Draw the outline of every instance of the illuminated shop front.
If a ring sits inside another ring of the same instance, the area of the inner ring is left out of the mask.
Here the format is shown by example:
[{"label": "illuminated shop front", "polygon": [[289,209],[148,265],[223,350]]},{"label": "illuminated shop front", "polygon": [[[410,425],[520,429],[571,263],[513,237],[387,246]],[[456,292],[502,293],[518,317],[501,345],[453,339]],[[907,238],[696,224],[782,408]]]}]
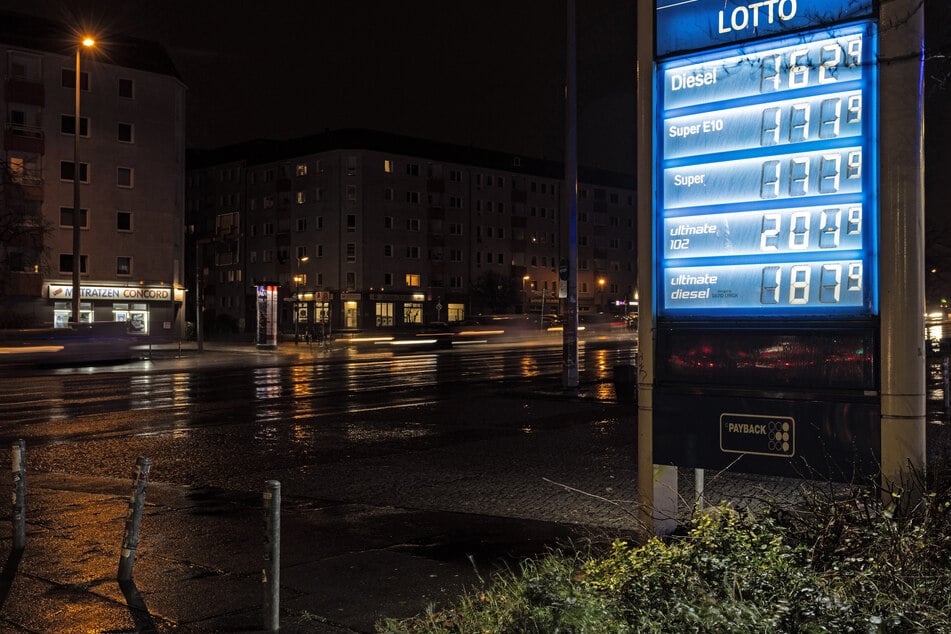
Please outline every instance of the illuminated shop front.
[{"label": "illuminated shop front", "polygon": [[[181,332],[179,320],[184,299],[184,290],[162,285],[158,286],[111,286],[81,285],[80,290],[80,323],[115,322],[127,322],[131,333],[145,335],[177,335]],[[65,328],[69,326],[72,314],[72,286],[63,284],[48,284],[46,294],[52,308],[52,322],[55,328]]]}]

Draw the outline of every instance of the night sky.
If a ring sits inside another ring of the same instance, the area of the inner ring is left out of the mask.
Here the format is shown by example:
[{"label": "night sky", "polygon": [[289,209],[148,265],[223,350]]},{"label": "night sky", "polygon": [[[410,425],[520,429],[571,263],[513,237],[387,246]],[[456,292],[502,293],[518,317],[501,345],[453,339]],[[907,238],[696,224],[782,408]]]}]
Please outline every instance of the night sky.
[{"label": "night sky", "polygon": [[[31,7],[21,0],[0,0],[0,8],[60,18],[81,14],[87,23],[164,44],[188,88],[187,136],[192,147],[216,146],[261,137],[286,138],[346,127],[367,128],[557,160],[563,159],[565,0],[417,0],[402,2],[372,0],[275,2],[244,0],[135,0],[124,2],[48,0]],[[634,172],[634,4],[629,0],[590,0],[579,3],[579,154],[583,163],[617,171]]]},{"label": "night sky", "polygon": [[[0,0],[0,8],[90,24],[95,30],[118,32],[163,43],[188,87],[187,136],[191,147],[213,147],[258,138],[287,138],[347,127],[367,128],[557,160],[563,159],[563,94],[565,47],[565,0],[413,0],[408,2],[371,0],[311,0],[262,2],[251,0]],[[635,0],[578,0],[579,156],[582,164],[633,174],[635,153],[634,120]],[[943,177],[951,152],[949,59],[938,59],[929,66],[927,114],[929,182]],[[951,9],[947,0],[927,0],[928,46],[937,55],[951,53]]]}]

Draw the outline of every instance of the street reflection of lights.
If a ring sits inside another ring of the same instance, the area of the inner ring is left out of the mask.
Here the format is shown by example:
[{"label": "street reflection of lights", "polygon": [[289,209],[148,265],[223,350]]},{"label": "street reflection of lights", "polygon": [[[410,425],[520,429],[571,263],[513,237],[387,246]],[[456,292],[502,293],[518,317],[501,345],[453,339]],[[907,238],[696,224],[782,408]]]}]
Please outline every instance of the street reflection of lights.
[{"label": "street reflection of lights", "polygon": [[348,339],[347,342],[354,343],[376,343],[392,341],[394,338],[391,336],[381,337],[364,337]]},{"label": "street reflection of lights", "polygon": [[254,370],[254,381],[256,398],[260,400],[278,398],[281,394],[281,368],[259,368]]},{"label": "street reflection of lights", "polygon": [[520,375],[527,378],[539,376],[541,373],[536,359],[527,357],[522,357],[520,364]]},{"label": "street reflection of lights", "polygon": [[345,432],[347,439],[364,443],[373,442],[383,442],[402,439],[412,439],[425,437],[433,434],[431,429],[409,423],[402,423],[390,428],[370,428],[360,425],[348,425]]},{"label": "street reflection of lights", "polygon": [[148,374],[131,377],[129,388],[130,402],[129,408],[133,410],[164,408],[178,408],[187,407],[192,404],[191,392],[191,380],[188,374],[181,373],[168,375],[154,375]]}]

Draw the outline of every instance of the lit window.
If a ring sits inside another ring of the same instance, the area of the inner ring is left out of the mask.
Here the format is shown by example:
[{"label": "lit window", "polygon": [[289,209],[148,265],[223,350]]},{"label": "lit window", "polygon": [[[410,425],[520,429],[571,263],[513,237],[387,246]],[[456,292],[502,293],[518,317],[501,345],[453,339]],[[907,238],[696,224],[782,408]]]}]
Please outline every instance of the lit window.
[{"label": "lit window", "polygon": [[392,160],[386,159],[384,161],[384,172],[387,173],[392,173],[394,165]]},{"label": "lit window", "polygon": [[300,177],[301,176],[306,176],[308,172],[308,166],[305,164],[298,164],[296,167],[296,175]]},{"label": "lit window", "polygon": [[127,276],[131,275],[132,263],[132,258],[129,256],[119,256],[116,260],[116,274],[122,276]]},{"label": "lit window", "polygon": [[405,282],[408,287],[420,287],[420,274],[411,274],[409,273],[405,275]]}]

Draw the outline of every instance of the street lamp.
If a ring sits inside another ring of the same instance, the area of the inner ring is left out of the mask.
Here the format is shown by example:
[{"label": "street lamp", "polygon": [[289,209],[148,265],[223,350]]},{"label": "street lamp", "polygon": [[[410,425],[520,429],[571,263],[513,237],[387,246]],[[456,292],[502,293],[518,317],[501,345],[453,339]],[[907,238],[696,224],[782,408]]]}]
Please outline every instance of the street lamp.
[{"label": "street lamp", "polygon": [[526,284],[530,278],[529,274],[522,277],[522,284],[523,306],[523,314],[527,315],[528,311],[528,296],[526,290]]},{"label": "street lamp", "polygon": [[604,308],[604,286],[606,282],[605,278],[601,277],[597,281],[599,289],[601,296],[599,306],[602,313]]},{"label": "street lamp", "polygon": [[80,166],[79,139],[80,135],[81,53],[83,47],[90,48],[95,45],[95,41],[87,35],[76,49],[75,66],[75,100],[74,133],[73,192],[73,248],[72,277],[72,322],[78,326],[80,319],[80,297],[81,237],[80,184],[81,173]]}]

